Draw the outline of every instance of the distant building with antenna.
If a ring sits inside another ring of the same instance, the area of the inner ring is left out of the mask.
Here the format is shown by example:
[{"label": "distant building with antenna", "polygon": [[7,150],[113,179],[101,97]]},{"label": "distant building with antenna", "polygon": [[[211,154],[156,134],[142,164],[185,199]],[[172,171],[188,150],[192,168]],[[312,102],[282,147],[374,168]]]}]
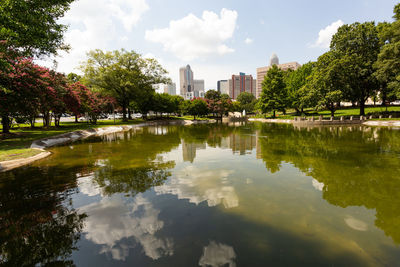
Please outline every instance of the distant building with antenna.
[{"label": "distant building with antenna", "polygon": [[279,60],[278,56],[274,53],[270,56],[269,66],[257,68],[257,72],[256,93],[256,98],[259,98],[261,94],[262,90],[262,83],[267,72],[273,65],[277,65],[278,67],[279,68],[285,71],[289,69],[296,70],[301,66],[298,62],[291,62],[287,63],[279,64]]}]

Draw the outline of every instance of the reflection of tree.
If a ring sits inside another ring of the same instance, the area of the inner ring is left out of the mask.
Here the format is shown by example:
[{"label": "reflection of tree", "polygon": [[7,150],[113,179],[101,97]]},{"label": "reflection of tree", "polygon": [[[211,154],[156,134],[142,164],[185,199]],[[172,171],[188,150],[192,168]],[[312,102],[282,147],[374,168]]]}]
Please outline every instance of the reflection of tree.
[{"label": "reflection of tree", "polygon": [[69,196],[75,183],[67,180],[70,173],[67,169],[64,180],[58,176],[60,170],[54,170],[30,168],[24,168],[9,172],[1,175],[0,192],[0,263],[15,266],[29,266],[37,264],[52,265],[73,265],[72,261],[68,260],[79,238],[86,215],[80,214],[72,208]]},{"label": "reflection of tree", "polygon": [[315,178],[319,182],[324,184],[323,197],[330,203],[341,207],[356,206],[364,206],[370,209],[376,209],[376,225],[384,230],[386,234],[392,237],[396,243],[400,243],[400,228],[396,227],[400,224],[400,199],[398,195],[400,184],[399,176],[400,170],[400,135],[398,131],[380,128],[352,127],[336,127],[308,128],[293,129],[292,125],[264,124],[260,126],[258,143],[261,147],[261,157],[265,163],[268,170],[272,172],[279,171],[281,162],[287,162],[291,163],[305,173]]},{"label": "reflection of tree", "polygon": [[165,164],[158,164],[151,167],[142,167],[122,169],[117,169],[115,170],[111,167],[106,167],[101,169],[95,173],[95,180],[102,188],[104,194],[111,195],[115,193],[129,193],[133,196],[141,192],[144,192],[150,188],[155,186],[162,185],[167,178],[172,174],[165,169],[174,167],[174,162],[169,162]]}]

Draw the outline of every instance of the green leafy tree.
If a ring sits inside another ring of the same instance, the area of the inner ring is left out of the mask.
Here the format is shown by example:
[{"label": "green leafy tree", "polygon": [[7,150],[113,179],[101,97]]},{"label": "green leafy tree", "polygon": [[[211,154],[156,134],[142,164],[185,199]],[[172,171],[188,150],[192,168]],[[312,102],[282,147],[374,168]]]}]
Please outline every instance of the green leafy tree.
[{"label": "green leafy tree", "polygon": [[208,90],[205,94],[205,99],[212,100],[219,100],[221,97],[221,93],[215,90]]},{"label": "green leafy tree", "polygon": [[298,69],[294,71],[287,71],[285,77],[285,83],[287,87],[289,106],[295,109],[297,114],[302,114],[304,109],[304,108],[308,107],[308,102],[304,100],[306,99],[305,96],[308,93],[305,87],[312,73],[313,68],[313,64],[314,63],[310,62],[303,65]]},{"label": "green leafy tree", "polygon": [[187,106],[187,111],[189,114],[194,116],[194,120],[196,120],[196,116],[203,116],[208,114],[208,107],[207,103],[204,99],[196,98],[192,100],[191,100],[188,107]]},{"label": "green leafy tree", "polygon": [[69,47],[63,43],[63,37],[67,27],[66,25],[59,24],[59,20],[65,14],[73,0],[49,0],[31,1],[9,0],[4,0],[0,2],[0,40],[5,40],[8,48],[17,49],[24,56],[37,56],[55,54],[58,49],[66,49]]},{"label": "green leafy tree", "polygon": [[262,91],[259,104],[260,109],[264,114],[272,110],[274,119],[276,116],[276,111],[283,111],[287,106],[287,99],[288,97],[284,80],[284,72],[275,65],[273,65],[268,71],[262,83]]},{"label": "green leafy tree", "polygon": [[104,52],[100,50],[96,50],[88,52],[88,60],[81,67],[85,75],[84,82],[88,85],[103,91],[113,97],[122,109],[123,116],[123,120],[127,120],[127,109],[133,101],[135,106],[142,106],[139,110],[143,110],[143,107],[140,102],[148,100],[154,92],[152,85],[160,83],[166,83],[170,80],[164,76],[167,72],[158,63],[155,59],[149,59],[143,58],[134,51],[126,51],[123,49],[110,52]]},{"label": "green leafy tree", "polygon": [[378,24],[378,31],[382,46],[375,65],[376,70],[375,74],[381,85],[381,92],[382,104],[386,104],[386,100],[391,101],[396,99],[400,99],[400,3],[394,7],[395,16],[394,14],[395,21],[392,23],[384,23]]},{"label": "green leafy tree", "polygon": [[340,106],[336,105],[343,99],[345,89],[349,82],[347,80],[352,78],[348,74],[352,72],[345,67],[350,64],[345,60],[349,58],[337,58],[333,52],[327,52],[318,58],[311,76],[305,86],[306,95],[302,96],[302,101],[318,109],[327,109],[331,112],[331,116],[334,116],[335,111]]},{"label": "green leafy tree", "polygon": [[378,86],[376,78],[375,79],[373,64],[376,62],[380,48],[380,42],[377,29],[374,22],[357,23],[357,22],[349,25],[344,25],[339,28],[337,32],[332,38],[331,45],[330,47],[336,58],[343,59],[342,64],[346,64],[346,69],[351,69],[351,79],[345,79],[348,89],[345,93],[345,97],[352,102],[358,102],[360,109],[360,115],[365,115],[365,103],[372,93]]},{"label": "green leafy tree", "polygon": [[255,106],[257,102],[257,101],[254,95],[248,92],[243,92],[239,94],[237,98],[237,103],[238,101],[239,105],[241,111],[245,109],[246,113],[250,113],[254,112]]}]

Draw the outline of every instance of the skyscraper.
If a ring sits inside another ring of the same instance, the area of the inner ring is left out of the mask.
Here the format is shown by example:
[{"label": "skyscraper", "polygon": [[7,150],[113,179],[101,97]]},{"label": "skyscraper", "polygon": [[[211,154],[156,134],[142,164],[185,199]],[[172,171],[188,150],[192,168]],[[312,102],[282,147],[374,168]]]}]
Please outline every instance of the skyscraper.
[{"label": "skyscraper", "polygon": [[181,67],[180,70],[180,92],[181,96],[185,98],[187,92],[193,92],[194,90],[193,72],[190,67],[190,65],[185,66],[187,67]]},{"label": "skyscraper", "polygon": [[270,64],[269,66],[257,68],[257,79],[256,94],[256,98],[259,98],[261,94],[262,90],[262,83],[267,72],[273,65],[277,65],[278,67],[279,68],[285,71],[289,69],[295,70],[299,68],[301,65],[297,62],[291,62],[287,63],[279,64],[279,59],[275,53],[273,53],[270,59]]},{"label": "skyscraper", "polygon": [[229,94],[230,98],[235,99],[236,99],[239,94],[243,92],[247,92],[252,94],[256,97],[256,80],[253,79],[252,75],[245,75],[247,74],[241,72],[239,75],[232,75],[232,79],[229,79]]},{"label": "skyscraper", "polygon": [[164,93],[166,93],[170,95],[176,95],[176,85],[175,83],[171,83],[169,84],[165,84],[164,87]]}]

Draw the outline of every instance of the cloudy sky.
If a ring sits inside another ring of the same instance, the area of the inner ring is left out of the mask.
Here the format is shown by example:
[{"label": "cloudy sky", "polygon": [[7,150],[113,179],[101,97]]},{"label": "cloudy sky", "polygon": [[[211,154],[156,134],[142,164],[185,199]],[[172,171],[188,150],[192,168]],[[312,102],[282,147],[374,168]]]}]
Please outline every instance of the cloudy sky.
[{"label": "cloudy sky", "polygon": [[340,25],[357,21],[392,21],[393,9],[398,0],[306,0],[302,1],[294,0],[249,0],[245,1],[211,0],[194,1],[190,0],[76,0],[62,21],[70,26],[65,38],[72,48],[69,54],[63,54],[58,59],[58,70],[66,73],[73,72],[80,73],[76,68],[86,57],[86,52],[93,49],[113,50],[122,48],[136,51],[147,57],[154,57],[168,70],[169,75],[179,88],[179,67],[190,63],[196,79],[204,79],[206,89],[215,89],[217,80],[229,78],[232,74],[242,72],[256,75],[256,68],[267,65],[271,53],[277,53],[281,63],[295,61],[302,64],[315,59],[328,49],[331,36]]}]

